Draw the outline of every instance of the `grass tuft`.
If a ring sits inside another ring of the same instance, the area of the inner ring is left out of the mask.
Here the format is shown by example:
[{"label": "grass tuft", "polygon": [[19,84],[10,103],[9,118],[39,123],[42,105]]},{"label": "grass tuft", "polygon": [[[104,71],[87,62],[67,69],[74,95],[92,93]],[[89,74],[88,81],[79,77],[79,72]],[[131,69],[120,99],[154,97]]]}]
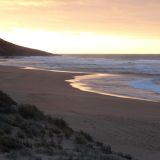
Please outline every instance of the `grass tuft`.
[{"label": "grass tuft", "polygon": [[7,134],[11,134],[12,132],[11,127],[7,126],[4,127],[4,132]]},{"label": "grass tuft", "polygon": [[23,132],[17,132],[17,137],[23,139],[25,138],[25,134],[24,136]]},{"label": "grass tuft", "polygon": [[103,146],[103,143],[100,142],[96,142],[96,146],[101,147]]},{"label": "grass tuft", "polygon": [[24,140],[23,143],[24,146],[28,148],[32,148],[32,142],[31,144],[28,140]]},{"label": "grass tuft", "polygon": [[85,138],[90,142],[94,140],[93,139],[92,137],[89,133],[83,132],[85,131],[80,130],[79,134],[83,136]]},{"label": "grass tuft", "polygon": [[52,127],[54,128],[51,128],[51,131],[56,134],[61,134],[61,130],[56,127]]},{"label": "grass tuft", "polygon": [[23,104],[22,104],[18,106],[18,111],[23,118],[28,119],[43,119],[44,118],[44,114],[43,111],[39,110],[35,105]]},{"label": "grass tuft", "polygon": [[21,142],[21,141],[18,140],[18,139],[11,137],[7,136],[4,136],[0,137],[0,149],[3,153],[8,152],[11,150],[21,149],[23,146]]},{"label": "grass tuft", "polygon": [[104,146],[101,148],[103,153],[108,154],[112,154],[111,146],[109,144],[108,146]]},{"label": "grass tuft", "polygon": [[122,157],[123,158],[130,160],[132,160],[133,159],[131,155],[129,154],[124,154],[122,152],[116,153],[114,153]]},{"label": "grass tuft", "polygon": [[3,104],[10,105],[17,105],[17,103],[12,99],[11,98],[8,94],[5,93],[0,90],[0,100]]},{"label": "grass tuft", "polygon": [[66,121],[61,118],[53,118],[53,123],[58,127],[62,129],[67,128],[69,127]]},{"label": "grass tuft", "polygon": [[82,145],[86,144],[86,141],[84,140],[85,139],[78,135],[76,136],[75,137],[75,143],[78,144]]},{"label": "grass tuft", "polygon": [[0,134],[1,136],[4,135],[4,132],[1,128],[0,130]]},{"label": "grass tuft", "polygon": [[12,100],[10,96],[0,90],[0,112],[3,113],[7,114],[11,113],[15,113],[16,111],[14,107],[14,105],[18,105],[17,104],[14,100]]}]

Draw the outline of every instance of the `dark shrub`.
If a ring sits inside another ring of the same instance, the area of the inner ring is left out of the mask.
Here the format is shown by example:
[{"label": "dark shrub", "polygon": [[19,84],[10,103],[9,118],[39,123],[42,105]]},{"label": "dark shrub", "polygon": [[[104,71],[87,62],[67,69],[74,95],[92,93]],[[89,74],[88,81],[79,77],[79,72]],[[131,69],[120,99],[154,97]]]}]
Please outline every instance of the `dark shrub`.
[{"label": "dark shrub", "polygon": [[7,123],[7,124],[11,124],[12,122],[10,119],[5,117],[4,114],[0,114],[0,122]]},{"label": "dark shrub", "polygon": [[87,147],[89,148],[93,148],[93,145],[92,144],[88,144]]},{"label": "dark shrub", "polygon": [[13,150],[17,149],[21,149],[23,147],[21,141],[19,141],[19,140],[12,137],[7,136],[4,136],[0,137],[0,149],[3,153],[8,152],[12,149],[15,149]]},{"label": "dark shrub", "polygon": [[0,135],[4,135],[4,131],[0,129]]},{"label": "dark shrub", "polygon": [[41,128],[43,129],[40,130],[41,134],[45,135],[46,133],[45,129]]},{"label": "dark shrub", "polygon": [[81,136],[80,136],[75,136],[75,143],[82,145],[87,143],[86,142]]},{"label": "dark shrub", "polygon": [[13,106],[8,105],[4,104],[0,101],[0,112],[6,114],[15,113],[16,111],[15,107]]},{"label": "dark shrub", "polygon": [[29,139],[30,138],[34,139],[34,136],[31,134],[26,133],[26,135]]},{"label": "dark shrub", "polygon": [[56,143],[51,139],[50,143],[49,141],[50,146],[56,148]]},{"label": "dark shrub", "polygon": [[63,149],[63,146],[61,144],[57,144],[57,148],[61,150]]},{"label": "dark shrub", "polygon": [[43,111],[39,110],[35,105],[23,104],[22,104],[18,106],[18,110],[22,117],[23,117],[27,119],[43,119],[44,118],[44,114]]},{"label": "dark shrub", "polygon": [[10,96],[0,90],[0,100],[3,104],[10,105],[17,105],[17,103],[13,100],[12,100]]},{"label": "dark shrub", "polygon": [[17,115],[16,114],[15,121],[19,123],[25,122],[24,121],[21,116]]},{"label": "dark shrub", "polygon": [[14,104],[15,106],[16,104],[16,102],[10,98],[7,94],[3,93],[0,89],[0,112],[3,113],[7,114],[11,113],[15,113],[16,111]]},{"label": "dark shrub", "polygon": [[11,134],[11,132],[12,132],[10,127],[6,126],[4,128],[4,132],[7,134]]},{"label": "dark shrub", "polygon": [[23,141],[23,145],[28,148],[32,148],[32,142],[31,144],[28,140],[24,140],[26,141]]},{"label": "dark shrub", "polygon": [[130,154],[126,154],[125,157],[126,159],[131,160],[132,160],[132,156]]},{"label": "dark shrub", "polygon": [[102,148],[102,152],[106,154],[112,154],[112,151],[110,145],[106,146],[103,146]]},{"label": "dark shrub", "polygon": [[53,123],[53,118],[49,115],[47,115],[46,118],[48,123]]},{"label": "dark shrub", "polygon": [[132,156],[128,154],[127,154],[123,157],[129,160],[132,160]]},{"label": "dark shrub", "polygon": [[25,137],[23,133],[21,132],[17,132],[18,139],[19,138],[24,139]]},{"label": "dark shrub", "polygon": [[0,122],[6,123],[6,124],[14,126],[15,126],[19,125],[14,123],[17,123],[14,121],[9,117],[5,116],[5,115],[0,113]]},{"label": "dark shrub", "polygon": [[100,142],[96,142],[96,146],[102,147],[103,145],[104,144]]},{"label": "dark shrub", "polygon": [[57,136],[58,140],[58,143],[62,143],[63,137],[63,135],[59,135]]},{"label": "dark shrub", "polygon": [[13,127],[19,127],[19,123],[15,121],[12,121],[11,124]]},{"label": "dark shrub", "polygon": [[81,135],[89,141],[93,141],[93,140],[92,136],[88,133],[84,132],[85,131],[80,130],[79,134]]},{"label": "dark shrub", "polygon": [[21,124],[20,127],[22,130],[26,130],[28,126],[28,123],[25,122]]},{"label": "dark shrub", "polygon": [[22,123],[20,127],[21,129],[25,131],[26,134],[31,134],[32,136],[35,135],[33,136],[38,136],[39,132],[38,128],[35,122],[35,126],[34,123]]},{"label": "dark shrub", "polygon": [[44,147],[45,148],[56,147],[56,143],[52,140],[49,142],[46,141],[46,139],[42,139],[42,141],[37,143],[34,143],[34,146],[37,147]]},{"label": "dark shrub", "polygon": [[15,108],[16,107],[11,105],[9,104],[11,103],[6,100],[2,99],[2,97],[0,97],[0,112],[5,114],[14,113],[16,112]]},{"label": "dark shrub", "polygon": [[53,136],[53,133],[50,129],[48,132],[50,138],[54,137]]},{"label": "dark shrub", "polygon": [[68,125],[66,121],[61,118],[60,119],[58,118],[53,118],[53,123],[58,127],[62,129],[67,128],[68,128]]},{"label": "dark shrub", "polygon": [[117,152],[119,153],[114,153],[126,159],[131,160],[132,160],[132,156],[129,154],[124,155],[122,152]]},{"label": "dark shrub", "polygon": [[73,133],[71,130],[66,129],[64,130],[63,131],[65,135],[66,139],[69,139]]},{"label": "dark shrub", "polygon": [[51,128],[51,131],[56,134],[60,134],[61,132],[61,130],[55,127]]}]

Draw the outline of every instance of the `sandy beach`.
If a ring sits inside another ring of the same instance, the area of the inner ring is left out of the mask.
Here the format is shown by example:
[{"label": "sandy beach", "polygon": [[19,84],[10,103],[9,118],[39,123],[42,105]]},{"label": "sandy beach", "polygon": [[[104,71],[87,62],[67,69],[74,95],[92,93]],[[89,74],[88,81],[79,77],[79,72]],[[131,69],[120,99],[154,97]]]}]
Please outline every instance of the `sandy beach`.
[{"label": "sandy beach", "polygon": [[64,81],[72,79],[74,76],[85,75],[82,73],[56,72],[37,70],[22,69],[15,67],[6,67],[0,66],[0,90],[1,90],[9,94],[13,99],[19,103],[24,103],[35,104],[39,108],[45,111],[45,113],[53,115],[53,116],[62,117],[67,120],[71,127],[76,130],[83,130],[90,133],[94,138],[106,144],[110,144],[114,150],[131,154],[135,158],[141,160],[160,160],[160,102],[152,102],[141,100],[139,100],[102,95],[83,91],[72,87],[69,82]]}]

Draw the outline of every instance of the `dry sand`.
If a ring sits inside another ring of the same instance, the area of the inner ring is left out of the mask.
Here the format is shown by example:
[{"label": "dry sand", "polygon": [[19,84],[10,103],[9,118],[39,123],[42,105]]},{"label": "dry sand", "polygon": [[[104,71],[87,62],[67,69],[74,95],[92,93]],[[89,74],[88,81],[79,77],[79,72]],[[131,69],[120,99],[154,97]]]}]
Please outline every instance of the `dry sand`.
[{"label": "dry sand", "polygon": [[80,73],[75,73],[57,72],[34,70],[27,70],[14,67],[4,67],[0,66],[0,90],[1,90],[7,93],[15,100],[19,103],[25,103],[34,104],[48,114],[51,114],[55,116],[61,117],[67,120],[72,128],[79,131],[81,129],[88,132],[97,140],[101,141],[106,144],[110,144],[113,150],[131,154],[135,158],[142,160],[160,160],[160,102],[150,102],[142,100],[128,99],[109,96],[93,93],[81,91],[70,86],[69,82],[65,82],[65,80],[73,79],[73,76],[84,75]]}]

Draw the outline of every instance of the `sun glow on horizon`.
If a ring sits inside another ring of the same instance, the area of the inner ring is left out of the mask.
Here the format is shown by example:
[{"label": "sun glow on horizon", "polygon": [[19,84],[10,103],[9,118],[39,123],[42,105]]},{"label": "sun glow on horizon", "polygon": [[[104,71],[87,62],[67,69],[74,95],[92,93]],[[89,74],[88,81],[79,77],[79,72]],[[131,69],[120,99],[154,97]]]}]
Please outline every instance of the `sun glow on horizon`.
[{"label": "sun glow on horizon", "polygon": [[11,0],[13,1],[5,0],[0,1],[0,13],[1,17],[0,26],[0,38],[4,39],[23,46],[44,50],[55,53],[129,53],[137,53],[135,54],[144,53],[160,53],[160,34],[159,30],[160,26],[160,0],[149,1],[149,0],[97,0],[29,0]]},{"label": "sun glow on horizon", "polygon": [[119,54],[128,53],[135,54],[133,53],[143,54],[147,54],[151,53],[158,54],[160,53],[160,40],[140,39],[135,39],[120,37],[112,37],[104,35],[99,35],[91,33],[79,32],[48,32],[44,30],[34,30],[17,28],[13,28],[13,30],[8,32],[4,31],[0,31],[1,38],[3,39],[22,46],[38,49],[53,53],[96,53],[107,54],[112,53]]}]

